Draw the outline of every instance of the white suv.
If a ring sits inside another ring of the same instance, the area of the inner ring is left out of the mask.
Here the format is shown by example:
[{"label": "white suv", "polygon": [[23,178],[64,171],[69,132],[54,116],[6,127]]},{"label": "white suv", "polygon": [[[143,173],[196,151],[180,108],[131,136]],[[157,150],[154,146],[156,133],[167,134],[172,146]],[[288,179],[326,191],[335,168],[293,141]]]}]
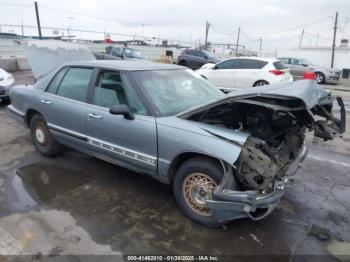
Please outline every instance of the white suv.
[{"label": "white suv", "polygon": [[223,91],[228,92],[233,90],[278,83],[289,82],[294,81],[289,71],[285,66],[282,61],[272,58],[242,57],[225,60],[216,64],[204,64],[201,68],[195,72],[211,82]]}]

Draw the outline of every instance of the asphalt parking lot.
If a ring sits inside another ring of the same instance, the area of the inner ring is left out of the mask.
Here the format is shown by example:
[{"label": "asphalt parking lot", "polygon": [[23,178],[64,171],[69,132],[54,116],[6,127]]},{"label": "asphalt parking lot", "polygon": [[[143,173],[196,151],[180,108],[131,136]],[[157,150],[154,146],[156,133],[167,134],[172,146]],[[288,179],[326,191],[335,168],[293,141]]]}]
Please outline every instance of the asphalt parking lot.
[{"label": "asphalt parking lot", "polygon": [[[43,255],[97,254],[104,255],[137,254],[150,255],[167,254],[182,255],[216,255],[229,262],[234,254],[237,261],[246,261],[254,255],[265,255],[266,260],[313,261],[336,261],[340,259],[350,259],[350,125],[347,124],[347,133],[336,141],[324,142],[313,141],[312,137],[308,135],[309,154],[302,167],[294,177],[296,184],[288,190],[278,208],[268,217],[259,221],[253,221],[246,219],[234,221],[225,228],[209,229],[191,222],[180,213],[172,194],[172,188],[147,177],[132,172],[72,150],[66,149],[64,153],[54,158],[47,158],[40,155],[32,145],[28,130],[10,117],[6,111],[7,102],[0,105],[0,253],[15,255],[26,254],[39,258]],[[335,86],[324,86],[345,97],[345,104],[350,105],[350,86],[344,84]],[[32,81],[30,72],[14,73],[17,83],[27,83]],[[123,259],[119,256],[114,259]]]}]

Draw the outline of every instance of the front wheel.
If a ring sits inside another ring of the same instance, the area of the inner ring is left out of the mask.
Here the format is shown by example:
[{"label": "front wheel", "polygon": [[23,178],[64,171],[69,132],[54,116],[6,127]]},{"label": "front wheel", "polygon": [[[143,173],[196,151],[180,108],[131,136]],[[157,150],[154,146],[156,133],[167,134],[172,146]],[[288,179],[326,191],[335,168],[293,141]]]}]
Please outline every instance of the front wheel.
[{"label": "front wheel", "polygon": [[212,192],[219,183],[220,183],[223,176],[223,171],[220,165],[214,160],[202,157],[195,157],[182,164],[176,172],[173,184],[175,198],[182,212],[190,219],[206,226],[213,227],[219,226],[221,224],[214,220],[210,211],[206,205],[206,200],[211,199],[212,197]]},{"label": "front wheel", "polygon": [[324,74],[320,72],[316,72],[315,75],[315,79],[318,84],[321,84],[325,83],[325,76]]},{"label": "front wheel", "polygon": [[37,114],[32,117],[32,118],[30,122],[30,128],[32,140],[37,150],[42,154],[46,156],[53,156],[57,154],[61,151],[61,147],[60,145],[55,139],[49,131],[45,120],[41,115]]}]

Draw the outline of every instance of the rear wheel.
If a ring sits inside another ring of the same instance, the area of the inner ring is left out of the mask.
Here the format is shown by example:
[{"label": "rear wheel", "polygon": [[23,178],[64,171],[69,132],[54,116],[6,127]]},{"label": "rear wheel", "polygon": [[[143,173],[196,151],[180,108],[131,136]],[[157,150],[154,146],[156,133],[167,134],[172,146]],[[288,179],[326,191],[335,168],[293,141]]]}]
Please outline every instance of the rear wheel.
[{"label": "rear wheel", "polygon": [[38,114],[37,114],[32,117],[32,118],[30,122],[30,128],[32,140],[37,150],[42,154],[46,156],[53,156],[57,154],[61,151],[61,147],[60,145],[55,139],[49,131],[47,127],[46,122],[42,116]]},{"label": "rear wheel", "polygon": [[315,79],[318,84],[322,84],[325,83],[325,75],[323,73],[319,72],[315,72]]},{"label": "rear wheel", "polygon": [[270,84],[266,81],[264,80],[260,80],[258,81],[255,83],[254,83],[253,87],[262,86]]},{"label": "rear wheel", "polygon": [[223,174],[222,168],[220,166],[216,161],[209,158],[201,157],[195,157],[182,164],[176,172],[173,184],[173,187],[176,200],[182,212],[190,219],[201,224],[211,227],[219,226],[221,224],[214,220],[210,211],[206,205],[206,200],[211,199],[212,197],[212,192],[221,181]]}]

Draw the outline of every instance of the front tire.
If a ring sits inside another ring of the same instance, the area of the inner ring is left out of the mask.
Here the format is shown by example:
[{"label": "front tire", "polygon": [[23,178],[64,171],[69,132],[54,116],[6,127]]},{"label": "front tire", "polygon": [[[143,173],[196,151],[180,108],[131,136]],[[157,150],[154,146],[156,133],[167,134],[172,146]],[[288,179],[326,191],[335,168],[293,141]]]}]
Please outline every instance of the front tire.
[{"label": "front tire", "polygon": [[188,160],[181,165],[176,172],[173,184],[175,198],[181,210],[187,217],[196,222],[209,227],[217,227],[221,224],[214,220],[210,211],[207,207],[205,201],[212,198],[211,194],[217,185],[219,185],[223,176],[223,170],[219,163],[212,159],[203,157],[196,157]]},{"label": "front tire", "polygon": [[61,150],[61,146],[60,145],[55,139],[49,131],[45,120],[41,115],[37,114],[32,117],[32,118],[30,122],[30,127],[31,135],[33,143],[38,151],[43,155],[48,156],[54,156],[58,154]]},{"label": "front tire", "polygon": [[325,82],[325,75],[323,73],[319,72],[315,72],[315,79],[318,84],[324,84]]}]

